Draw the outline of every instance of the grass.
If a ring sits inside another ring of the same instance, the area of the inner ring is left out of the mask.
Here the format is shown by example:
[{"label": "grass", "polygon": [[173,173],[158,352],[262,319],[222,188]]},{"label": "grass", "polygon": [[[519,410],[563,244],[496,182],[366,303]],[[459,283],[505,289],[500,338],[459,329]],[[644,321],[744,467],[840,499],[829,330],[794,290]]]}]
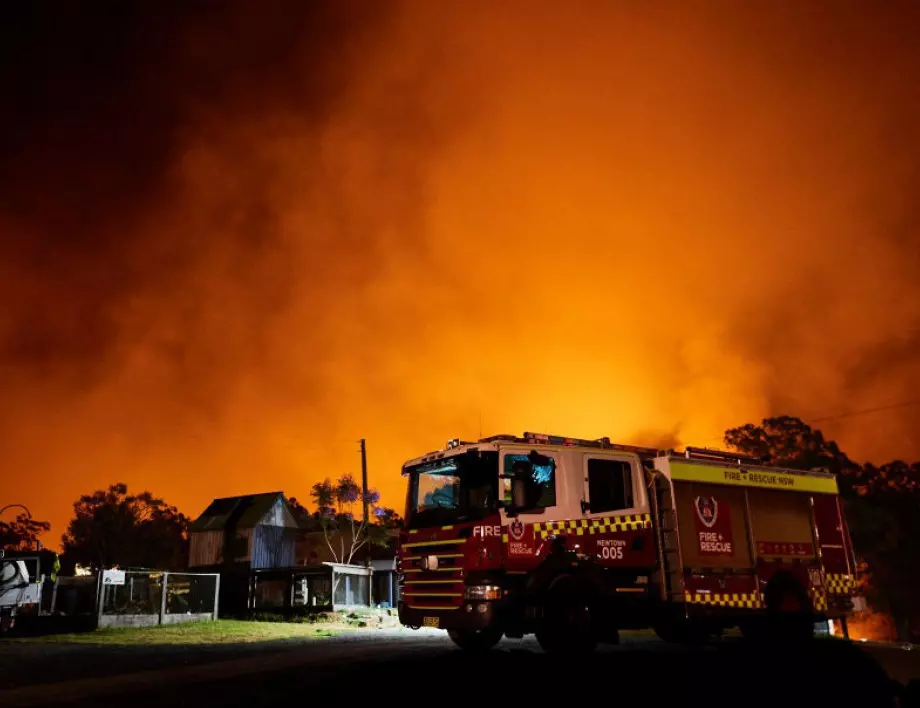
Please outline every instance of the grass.
[{"label": "grass", "polygon": [[86,633],[61,634],[14,639],[8,641],[35,644],[62,644],[113,645],[131,646],[136,645],[198,645],[250,643],[295,638],[313,639],[334,636],[336,632],[327,627],[317,626],[313,624],[220,620],[213,622],[195,622],[183,624],[140,628],[108,628]]}]

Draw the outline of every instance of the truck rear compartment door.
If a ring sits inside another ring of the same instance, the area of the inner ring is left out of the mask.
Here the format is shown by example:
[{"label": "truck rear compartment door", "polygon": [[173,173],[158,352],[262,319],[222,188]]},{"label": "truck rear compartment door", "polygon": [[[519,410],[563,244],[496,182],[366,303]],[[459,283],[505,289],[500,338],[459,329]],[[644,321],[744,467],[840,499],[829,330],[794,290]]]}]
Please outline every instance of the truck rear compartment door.
[{"label": "truck rear compartment door", "polygon": [[737,570],[753,570],[753,560],[751,556],[746,523],[744,489],[732,487],[692,482],[674,482],[674,490],[678,519],[681,557],[684,568],[697,569],[708,569],[726,572]]},{"label": "truck rear compartment door", "polygon": [[752,532],[758,561],[788,561],[793,559],[814,560],[816,556],[812,518],[811,497],[806,494],[752,488],[747,491],[751,516]]}]

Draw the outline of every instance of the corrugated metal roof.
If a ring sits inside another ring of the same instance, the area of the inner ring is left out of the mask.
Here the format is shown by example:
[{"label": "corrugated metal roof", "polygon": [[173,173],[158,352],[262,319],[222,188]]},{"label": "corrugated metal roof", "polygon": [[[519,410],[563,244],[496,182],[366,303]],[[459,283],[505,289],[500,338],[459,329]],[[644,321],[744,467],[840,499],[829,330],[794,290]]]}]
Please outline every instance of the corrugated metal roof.
[{"label": "corrugated metal roof", "polygon": [[238,529],[253,528],[258,525],[260,521],[272,508],[279,498],[284,499],[283,492],[274,492],[215,499],[200,516],[189,527],[189,531],[198,531],[221,530],[231,527]]}]

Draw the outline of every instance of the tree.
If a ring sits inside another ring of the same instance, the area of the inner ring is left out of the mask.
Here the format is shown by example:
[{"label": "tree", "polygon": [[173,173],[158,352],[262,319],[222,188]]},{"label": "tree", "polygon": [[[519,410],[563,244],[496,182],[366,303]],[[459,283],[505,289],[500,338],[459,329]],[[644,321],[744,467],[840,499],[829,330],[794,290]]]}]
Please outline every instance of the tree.
[{"label": "tree", "polygon": [[187,552],[187,533],[188,519],[175,508],[147,491],[134,495],[128,493],[127,485],[120,483],[81,497],[74,504],[75,515],[62,539],[64,554],[69,564],[77,563],[97,569],[115,566],[148,568],[169,570],[183,567]]},{"label": "tree", "polygon": [[763,459],[769,463],[796,469],[823,468],[837,475],[856,554],[866,567],[867,597],[874,610],[890,613],[901,640],[909,640],[910,627],[920,621],[920,593],[915,592],[920,583],[920,465],[896,461],[879,466],[855,464],[843,453],[835,442],[826,440],[820,431],[813,429],[798,418],[784,416],[765,419],[760,426],[750,424],[726,431],[725,442],[736,451]]},{"label": "tree", "polygon": [[853,471],[857,467],[839,448],[836,442],[826,440],[820,430],[813,429],[798,418],[787,416],[764,419],[760,425],[749,424],[725,431],[724,441],[729,447],[743,454],[768,461],[772,464],[794,469],[805,469],[824,468],[836,474]]},{"label": "tree", "polygon": [[317,507],[314,517],[318,525],[322,529],[327,546],[336,562],[351,564],[358,550],[368,544],[386,547],[389,537],[387,530],[400,521],[398,515],[391,509],[379,506],[379,493],[375,490],[368,490],[367,501],[371,518],[357,521],[353,510],[355,505],[364,501],[361,488],[351,475],[345,475],[334,482],[327,479],[312,486],[311,495]]},{"label": "tree", "polygon": [[48,522],[34,520],[22,512],[11,522],[0,522],[0,548],[7,550],[36,550],[38,546],[38,541],[41,534],[50,530],[51,526]]},{"label": "tree", "polygon": [[307,508],[295,497],[291,497],[288,501],[288,503],[292,513],[297,521],[303,524],[312,518]]},{"label": "tree", "polygon": [[387,529],[399,529],[402,525],[402,519],[396,511],[387,507],[375,507],[373,512],[378,524]]}]

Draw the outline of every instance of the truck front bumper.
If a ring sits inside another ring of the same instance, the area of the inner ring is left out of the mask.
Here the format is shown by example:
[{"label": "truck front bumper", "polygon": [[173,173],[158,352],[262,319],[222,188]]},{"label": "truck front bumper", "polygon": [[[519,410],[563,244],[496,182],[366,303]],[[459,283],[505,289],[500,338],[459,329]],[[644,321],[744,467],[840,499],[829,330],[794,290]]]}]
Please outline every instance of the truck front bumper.
[{"label": "truck front bumper", "polygon": [[490,601],[468,600],[456,609],[443,610],[416,608],[409,607],[403,600],[398,603],[398,615],[401,625],[415,628],[426,627],[445,629],[477,630],[493,626],[498,622],[501,613],[499,601]]}]

